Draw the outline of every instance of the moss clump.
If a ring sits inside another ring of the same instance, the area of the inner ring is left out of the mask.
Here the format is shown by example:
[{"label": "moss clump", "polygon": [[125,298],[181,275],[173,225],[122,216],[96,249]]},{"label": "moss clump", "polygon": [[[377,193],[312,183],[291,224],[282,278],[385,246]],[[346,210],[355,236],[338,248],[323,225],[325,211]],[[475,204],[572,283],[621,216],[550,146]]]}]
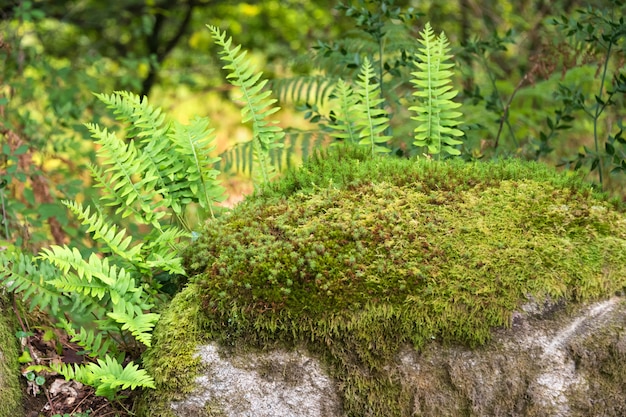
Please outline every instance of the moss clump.
[{"label": "moss clump", "polygon": [[202,324],[201,321],[204,316],[198,309],[202,301],[197,298],[198,292],[194,285],[188,285],[182,292],[177,295],[175,300],[168,309],[164,311],[153,334],[153,349],[147,351],[144,357],[144,364],[158,383],[159,392],[146,391],[137,407],[138,415],[158,417],[174,416],[169,406],[171,401],[180,400],[193,389],[194,378],[201,369],[199,360],[195,355],[198,341],[203,339],[200,334]]},{"label": "moss clump", "polygon": [[493,327],[509,325],[511,313],[530,298],[539,299],[589,300],[620,291],[626,284],[626,222],[623,212],[574,176],[558,174],[541,165],[514,161],[486,163],[441,162],[370,158],[356,150],[340,149],[318,158],[236,207],[231,214],[209,224],[201,239],[187,252],[186,270],[198,274],[192,281],[202,317],[202,340],[218,340],[225,346],[303,345],[322,356],[343,388],[344,405],[348,415],[410,415],[410,397],[388,366],[404,344],[411,343],[418,348],[432,339],[476,345],[486,343]]},{"label": "moss clump", "polygon": [[17,340],[14,335],[15,329],[14,323],[9,319],[10,315],[6,313],[10,309],[2,299],[0,302],[0,309],[3,313],[0,317],[0,338],[3,342],[0,348],[0,417],[14,417],[23,413],[21,401],[22,397],[21,389],[19,381],[19,369]]}]

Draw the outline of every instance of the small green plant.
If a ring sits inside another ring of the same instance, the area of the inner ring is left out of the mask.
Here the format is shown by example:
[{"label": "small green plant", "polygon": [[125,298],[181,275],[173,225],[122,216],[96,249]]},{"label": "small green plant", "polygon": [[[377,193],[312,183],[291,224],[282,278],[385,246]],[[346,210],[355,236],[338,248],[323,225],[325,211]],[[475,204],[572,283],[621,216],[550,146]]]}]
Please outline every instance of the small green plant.
[{"label": "small green plant", "polygon": [[233,86],[238,87],[241,92],[240,100],[245,104],[241,111],[243,123],[252,122],[253,136],[252,142],[254,153],[260,171],[261,183],[268,183],[275,172],[275,168],[273,167],[269,158],[269,152],[275,148],[279,148],[284,145],[277,141],[284,136],[283,130],[272,121],[267,118],[280,109],[274,106],[276,99],[270,98],[271,90],[263,90],[268,80],[261,80],[262,73],[254,71],[246,57],[246,51],[240,52],[241,46],[232,44],[232,38],[226,38],[226,33],[213,26],[208,26],[216,44],[222,48],[221,58],[226,64],[223,68],[230,71],[227,78]]},{"label": "small green plant", "polygon": [[428,22],[421,34],[422,38],[420,42],[422,47],[416,55],[419,61],[416,65],[418,70],[412,73],[414,77],[412,83],[418,88],[413,94],[417,99],[417,103],[409,109],[415,112],[417,116],[411,117],[419,123],[415,129],[415,138],[414,145],[421,147],[427,147],[429,154],[439,156],[444,152],[451,155],[460,155],[460,151],[455,147],[463,142],[455,138],[463,136],[463,132],[455,127],[462,112],[456,111],[462,104],[451,101],[458,94],[450,86],[453,64],[446,61],[451,58],[448,39],[443,32],[437,37]]},{"label": "small green plant", "polygon": [[336,101],[338,102],[338,110],[335,114],[335,124],[331,125],[336,131],[333,136],[343,139],[348,139],[350,142],[369,147],[372,154],[383,152],[390,152],[390,148],[380,145],[386,143],[391,137],[384,134],[389,127],[389,118],[386,111],[383,107],[384,99],[379,96],[379,83],[375,81],[375,74],[369,60],[365,58],[360,72],[355,91],[344,80],[339,80],[337,87]]}]

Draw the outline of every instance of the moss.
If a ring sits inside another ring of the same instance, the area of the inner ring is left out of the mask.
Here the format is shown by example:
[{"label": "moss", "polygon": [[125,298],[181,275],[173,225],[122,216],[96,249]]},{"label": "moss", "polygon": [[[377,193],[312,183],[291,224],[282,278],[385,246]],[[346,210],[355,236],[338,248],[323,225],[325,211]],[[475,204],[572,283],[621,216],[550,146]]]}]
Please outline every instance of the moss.
[{"label": "moss", "polygon": [[13,317],[9,314],[6,314],[10,307],[5,304],[4,300],[0,300],[0,311],[4,312],[0,316],[0,338],[3,342],[0,348],[0,417],[14,417],[23,413],[21,402],[22,395],[19,380],[19,374],[18,351],[17,340],[15,336],[15,325],[9,317]]},{"label": "moss", "polygon": [[199,359],[195,355],[202,325],[203,316],[198,310],[200,303],[197,297],[198,292],[193,285],[188,285],[183,291],[176,296],[170,307],[162,315],[153,335],[153,346],[159,347],[149,350],[144,356],[144,365],[157,382],[157,391],[149,391],[145,393],[137,407],[137,414],[154,417],[169,417],[173,416],[170,406],[171,401],[180,400],[193,389],[195,376],[201,371]]},{"label": "moss", "polygon": [[[529,299],[583,301],[607,296],[626,287],[626,221],[621,208],[571,174],[559,174],[541,165],[516,161],[480,163],[412,161],[389,158],[367,158],[358,151],[342,149],[313,159],[310,163],[236,207],[231,214],[209,224],[201,239],[186,253],[186,269],[194,276],[192,287],[175,300],[173,309],[187,321],[193,321],[194,341],[218,340],[225,346],[241,345],[255,347],[303,345],[323,358],[343,388],[344,405],[348,415],[408,415],[411,393],[405,392],[398,376],[388,366],[407,342],[418,348],[433,340],[478,346],[487,342],[494,327],[509,326],[512,312]],[[185,352],[192,349],[185,336],[160,336],[158,330],[155,338],[161,357],[183,340]],[[155,363],[156,378],[166,386],[178,371]],[[168,324],[168,315],[158,327],[181,329],[180,322]]]}]

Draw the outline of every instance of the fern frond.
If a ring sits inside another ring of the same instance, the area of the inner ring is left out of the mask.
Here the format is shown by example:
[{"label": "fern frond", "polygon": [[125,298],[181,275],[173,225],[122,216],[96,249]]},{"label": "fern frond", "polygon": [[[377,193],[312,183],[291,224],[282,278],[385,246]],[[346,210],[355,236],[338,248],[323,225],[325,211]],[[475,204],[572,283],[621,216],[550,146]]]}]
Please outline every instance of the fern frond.
[{"label": "fern frond", "polygon": [[80,220],[82,224],[88,226],[87,233],[93,233],[94,240],[99,240],[107,245],[111,252],[130,262],[138,262],[141,258],[140,253],[142,245],[141,243],[135,245],[131,247],[132,239],[130,236],[126,236],[126,229],[118,230],[117,225],[111,225],[96,209],[92,214],[90,206],[84,207],[81,203],[65,200],[61,202]]},{"label": "fern frond", "polygon": [[271,82],[272,88],[280,102],[303,103],[312,103],[319,106],[323,105],[328,101],[332,94],[336,83],[338,79],[331,76],[324,76],[316,75],[314,76],[301,76],[297,77],[276,79]]},{"label": "fern frond", "polygon": [[159,314],[153,313],[144,313],[140,311],[137,311],[133,305],[128,305],[121,304],[115,305],[112,312],[107,313],[107,316],[122,325],[122,330],[127,330],[139,341],[150,348],[152,336],[151,332],[160,316]]},{"label": "fern frond", "polygon": [[356,106],[358,100],[351,86],[343,80],[339,79],[335,89],[335,99],[338,103],[338,107],[339,111],[336,115],[336,123],[329,126],[336,131],[333,136],[337,138],[347,140],[355,144],[359,142],[360,138],[357,129],[356,122],[359,117],[356,113],[357,109]]},{"label": "fern frond", "polygon": [[417,114],[412,119],[417,121],[418,125],[415,129],[415,146],[427,146],[429,154],[439,154],[444,151],[451,155],[459,155],[460,151],[455,146],[463,143],[455,137],[463,136],[463,132],[455,127],[459,124],[456,119],[462,116],[462,112],[454,111],[462,105],[451,100],[458,94],[452,89],[451,80],[453,63],[446,63],[451,58],[448,40],[443,32],[437,37],[429,23],[427,23],[422,33],[420,42],[422,46],[416,56],[419,60],[417,64],[418,71],[412,73],[413,77],[412,82],[417,88],[413,95],[418,98],[416,105],[408,108]]},{"label": "fern frond", "polygon": [[107,355],[103,360],[98,358],[97,363],[91,363],[86,365],[68,364],[51,364],[50,367],[56,372],[65,377],[66,380],[75,380],[82,383],[96,388],[95,394],[113,400],[119,391],[127,389],[134,389],[138,387],[155,388],[154,380],[147,372],[131,362],[124,367],[115,359]]},{"label": "fern frond", "polygon": [[[86,262],[76,248],[62,247],[53,244],[50,248],[43,248],[39,258],[47,260],[66,273],[49,282],[62,291],[71,292],[76,291],[82,294],[102,300],[105,296],[109,295],[113,304],[117,304],[123,298],[127,298],[126,293],[140,291],[134,286],[134,281],[130,275],[124,268],[109,264],[108,258],[101,259],[93,252]],[[75,274],[69,271],[74,270]]]},{"label": "fern frond", "polygon": [[365,58],[358,79],[356,93],[359,97],[359,101],[354,107],[354,111],[358,116],[355,122],[359,135],[359,144],[371,147],[372,155],[379,152],[389,152],[390,148],[378,145],[387,142],[391,137],[383,134],[389,127],[389,118],[385,109],[381,107],[385,100],[379,96],[378,83],[372,81],[376,76],[369,59]]},{"label": "fern frond", "polygon": [[158,143],[164,138],[169,130],[169,124],[165,115],[160,108],[149,105],[146,97],[141,98],[140,96],[127,91],[117,91],[109,95],[105,94],[94,94],[99,100],[105,104],[107,108],[112,109],[117,120],[128,123],[128,136],[137,137],[148,146],[151,144]]},{"label": "fern frond", "polygon": [[[284,147],[271,149],[269,153],[269,158],[272,165],[280,172],[282,172],[293,167],[301,160],[306,159],[316,148],[329,144],[329,136],[318,130],[309,131],[291,128],[285,130]],[[250,175],[252,174],[252,166],[254,162],[254,150],[252,142],[245,142],[237,144],[220,154],[221,161],[215,166],[223,172],[235,172]]]},{"label": "fern frond", "polygon": [[90,357],[103,357],[108,353],[115,352],[116,350],[112,339],[103,336],[101,331],[96,332],[92,329],[88,329],[81,327],[77,331],[70,322],[64,319],[61,319],[58,324],[59,327],[66,331],[72,342],[77,344],[87,351]]},{"label": "fern frond", "polygon": [[105,205],[115,207],[117,213],[121,213],[123,218],[132,215],[134,219],[144,224],[155,224],[165,213],[159,209],[164,206],[162,202],[157,202],[157,194],[158,176],[155,170],[137,150],[133,141],[127,144],[113,132],[109,132],[106,128],[102,129],[97,124],[86,124],[88,129],[100,147],[98,154],[109,168],[104,171],[90,164],[90,169],[98,187],[104,190],[102,200],[106,202]]},{"label": "fern frond", "polygon": [[43,262],[35,263],[32,257],[19,252],[7,257],[4,253],[0,253],[0,279],[9,292],[20,293],[23,300],[29,300],[28,306],[31,311],[36,307],[45,308],[49,308],[52,314],[56,316],[62,306],[68,304],[68,299],[51,283],[61,272],[48,262]]},{"label": "fern frond", "polygon": [[215,202],[224,201],[224,188],[220,186],[217,177],[220,172],[212,167],[219,161],[219,157],[211,159],[210,154],[215,148],[214,142],[215,138],[214,129],[210,128],[208,119],[196,117],[189,125],[176,123],[172,132],[168,135],[174,147],[179,158],[185,159],[185,165],[186,169],[178,174],[175,182],[169,186],[169,192],[172,202],[172,207],[176,213],[181,213],[183,208],[179,202],[197,201],[202,208],[210,211],[212,217],[214,217],[213,206]]},{"label": "fern frond", "polygon": [[229,71],[227,78],[232,85],[238,87],[241,91],[241,98],[244,102],[244,106],[241,111],[243,123],[251,122],[253,129],[253,144],[261,172],[262,182],[268,183],[274,171],[267,155],[270,149],[282,146],[278,141],[285,135],[282,129],[273,121],[267,119],[280,109],[274,106],[276,99],[271,99],[271,90],[263,90],[268,80],[260,80],[262,73],[253,71],[250,61],[246,57],[246,51],[240,52],[241,45],[233,46],[232,38],[226,39],[226,34],[216,27],[208,25],[215,43],[222,48],[221,58],[226,64],[223,68]]}]

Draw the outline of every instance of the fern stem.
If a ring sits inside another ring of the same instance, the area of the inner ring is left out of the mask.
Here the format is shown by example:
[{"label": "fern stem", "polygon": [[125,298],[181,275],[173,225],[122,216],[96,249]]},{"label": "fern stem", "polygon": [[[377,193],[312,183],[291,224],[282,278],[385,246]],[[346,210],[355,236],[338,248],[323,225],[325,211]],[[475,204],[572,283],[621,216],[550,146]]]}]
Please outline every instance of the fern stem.
[{"label": "fern stem", "polygon": [[5,205],[4,194],[4,190],[0,190],[0,197],[2,209],[2,218],[5,230],[5,239],[9,240],[9,234],[7,217]]}]

